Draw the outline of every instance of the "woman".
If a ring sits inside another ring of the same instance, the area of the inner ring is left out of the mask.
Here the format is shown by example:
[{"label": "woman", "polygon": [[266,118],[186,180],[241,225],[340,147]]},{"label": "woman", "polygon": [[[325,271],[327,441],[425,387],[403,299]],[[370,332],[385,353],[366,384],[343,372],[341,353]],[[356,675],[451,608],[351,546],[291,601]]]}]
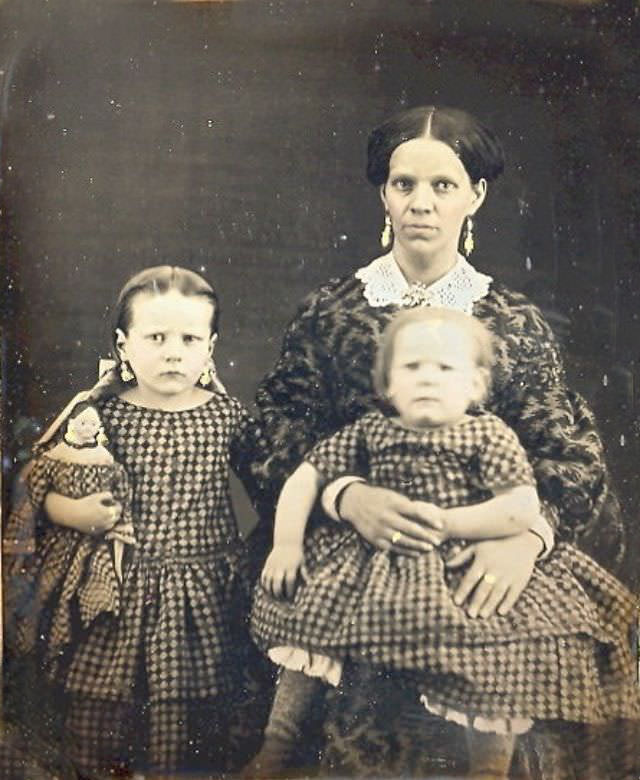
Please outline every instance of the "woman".
[{"label": "woman", "polygon": [[[381,240],[386,253],[343,279],[330,281],[305,299],[285,335],[280,361],[261,385],[256,399],[275,450],[270,468],[284,481],[314,443],[375,408],[371,374],[375,344],[382,330],[399,308],[420,305],[436,305],[464,311],[484,321],[496,337],[495,380],[485,407],[515,429],[533,465],[543,511],[535,531],[507,539],[474,543],[448,562],[451,567],[467,567],[454,597],[474,617],[508,612],[528,582],[537,557],[551,552],[554,531],[560,539],[574,540],[597,521],[608,495],[608,481],[601,443],[590,412],[581,398],[567,389],[556,340],[540,312],[530,301],[475,270],[457,250],[461,241],[467,256],[473,248],[472,219],[485,201],[488,183],[500,176],[504,163],[502,148],[492,132],[463,111],[428,106],[401,112],[375,129],[369,137],[367,177],[379,190],[386,218]],[[351,776],[390,774],[427,776],[439,767],[437,752],[448,724],[431,720],[410,703],[416,699],[409,680],[372,673],[353,663],[345,672],[341,687],[331,699],[325,729],[327,744],[324,759],[328,772]],[[377,547],[416,554],[435,542],[419,504],[393,492],[363,484],[354,474],[326,489],[323,504],[336,520],[352,523],[361,535]],[[440,736],[430,745],[425,737],[430,728]]]}]

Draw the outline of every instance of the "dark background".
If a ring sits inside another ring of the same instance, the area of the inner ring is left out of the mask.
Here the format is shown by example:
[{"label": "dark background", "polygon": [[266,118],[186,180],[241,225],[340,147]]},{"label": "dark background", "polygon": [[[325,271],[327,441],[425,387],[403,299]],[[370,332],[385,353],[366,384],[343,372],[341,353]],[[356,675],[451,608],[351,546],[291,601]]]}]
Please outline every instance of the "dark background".
[{"label": "dark background", "polygon": [[[371,128],[397,108],[433,102],[466,108],[488,122],[503,140],[508,158],[507,174],[492,189],[478,219],[475,266],[531,296],[546,311],[564,345],[571,381],[595,406],[629,529],[629,551],[620,571],[628,582],[638,585],[638,369],[640,270],[638,252],[639,154],[638,16],[632,2],[605,3],[586,9],[517,0],[291,0],[186,3],[59,0],[0,0],[1,168],[5,472],[10,472],[37,430],[76,392],[95,381],[98,357],[107,355],[107,307],[130,274],[152,263],[182,264],[205,273],[218,288],[222,304],[221,335],[216,355],[220,374],[231,392],[250,404],[257,384],[276,359],[283,330],[303,295],[332,276],[347,274],[377,255],[383,207],[364,177],[366,135]],[[607,563],[606,538],[587,543]]]}]

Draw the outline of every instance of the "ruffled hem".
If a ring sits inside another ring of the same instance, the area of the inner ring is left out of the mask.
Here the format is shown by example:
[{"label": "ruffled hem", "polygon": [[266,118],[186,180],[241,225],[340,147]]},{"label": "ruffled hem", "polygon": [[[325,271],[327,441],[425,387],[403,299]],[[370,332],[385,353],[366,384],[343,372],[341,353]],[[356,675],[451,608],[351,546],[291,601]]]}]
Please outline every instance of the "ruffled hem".
[{"label": "ruffled hem", "polygon": [[342,674],[343,664],[335,658],[289,646],[279,646],[268,649],[268,656],[275,664],[294,671],[300,671],[311,677],[316,677],[335,687],[339,685]]},{"label": "ruffled hem", "polygon": [[532,728],[534,721],[530,718],[491,718],[478,715],[474,716],[454,709],[446,705],[435,702],[429,700],[426,694],[420,695],[420,701],[428,711],[442,718],[467,728],[471,728],[477,731],[485,733],[495,733],[505,735],[517,735],[524,734]]}]

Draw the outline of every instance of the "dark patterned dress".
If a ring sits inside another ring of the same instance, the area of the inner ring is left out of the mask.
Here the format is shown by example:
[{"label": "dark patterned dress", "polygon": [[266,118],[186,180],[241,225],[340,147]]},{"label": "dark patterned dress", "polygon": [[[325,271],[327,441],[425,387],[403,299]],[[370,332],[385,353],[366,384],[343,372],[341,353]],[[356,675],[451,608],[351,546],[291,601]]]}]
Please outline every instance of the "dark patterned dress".
[{"label": "dark patterned dress", "polygon": [[150,767],[159,771],[204,768],[224,769],[233,758],[235,731],[230,716],[243,702],[244,674],[251,648],[247,627],[249,585],[247,549],[237,530],[229,492],[229,468],[233,468],[253,496],[257,496],[252,462],[265,450],[257,427],[237,400],[216,393],[208,402],[191,410],[171,412],[142,408],[112,396],[103,403],[101,413],[114,455],[125,467],[132,485],[132,514],[137,543],[124,577],[120,615],[116,621],[97,622],[74,654],[66,671],[65,686],[72,694],[67,725],[76,742],[75,760],[86,771],[112,769],[116,765]]},{"label": "dark patterned dress", "polygon": [[[456,720],[465,712],[472,723],[522,729],[534,718],[594,722],[640,714],[638,693],[627,685],[633,674],[633,661],[625,633],[633,616],[634,600],[617,580],[576,548],[563,544],[537,568],[520,600],[510,614],[483,620],[473,619],[451,599],[459,577],[446,572],[443,558],[452,551],[448,545],[415,558],[376,550],[349,527],[328,520],[306,537],[305,562],[308,576],[297,590],[293,602],[272,598],[259,586],[252,616],[253,632],[264,647],[292,646],[338,658],[346,658],[389,669],[415,672],[422,698],[430,709]],[[427,431],[408,430],[380,412],[372,412],[314,447],[306,458],[328,481],[356,472],[367,474],[369,483],[401,492],[412,499],[428,501],[444,508],[473,504],[487,499],[499,488],[536,483],[525,454],[514,433],[493,414],[477,414],[449,427]]]},{"label": "dark patterned dress", "polygon": [[45,497],[50,491],[75,499],[108,490],[123,507],[122,522],[129,523],[131,498],[127,474],[118,462],[99,464],[69,462],[43,453],[30,464],[24,478],[24,495],[15,504],[4,533],[3,547],[12,567],[10,587],[6,597],[8,640],[15,653],[30,653],[38,648],[40,662],[52,678],[56,678],[62,650],[88,628],[97,617],[106,613],[117,614],[120,607],[120,587],[113,560],[113,543],[104,540],[102,536],[92,536],[49,522],[42,510]]},{"label": "dark patterned dress", "polygon": [[[609,483],[602,445],[592,414],[582,398],[568,389],[556,340],[539,309],[524,296],[494,282],[486,294],[474,303],[473,312],[494,334],[496,358],[492,387],[486,407],[515,430],[532,464],[545,513],[559,540],[575,542],[585,530],[600,526],[606,516],[601,512],[609,497]],[[260,386],[256,399],[274,452],[270,466],[276,482],[283,483],[315,443],[378,407],[370,377],[378,337],[398,309],[397,305],[372,306],[365,300],[363,283],[352,275],[325,284],[305,299],[286,332],[279,361]],[[324,773],[342,776],[401,776],[428,777],[442,772],[442,761],[449,767],[464,751],[456,737],[453,751],[445,752],[444,721],[428,721],[416,687],[400,673],[381,672],[366,664],[353,664],[346,668],[339,691],[330,692],[325,727]],[[539,773],[546,779],[573,778],[603,780],[609,776],[600,750],[596,758],[573,775],[560,753],[568,741],[565,733],[558,751],[549,747],[559,729],[546,732],[532,735],[531,760],[541,765],[540,744],[545,743],[541,756],[551,756]],[[581,738],[577,755],[584,757],[586,746]],[[606,528],[604,537],[618,530],[613,526]],[[465,772],[464,761],[456,768]]]}]

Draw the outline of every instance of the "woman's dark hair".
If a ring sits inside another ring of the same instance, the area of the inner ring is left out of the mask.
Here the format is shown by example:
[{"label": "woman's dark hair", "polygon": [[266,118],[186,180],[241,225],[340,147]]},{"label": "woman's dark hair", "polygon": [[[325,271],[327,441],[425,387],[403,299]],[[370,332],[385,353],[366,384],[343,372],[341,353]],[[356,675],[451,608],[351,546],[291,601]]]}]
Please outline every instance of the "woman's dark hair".
[{"label": "woman's dark hair", "polygon": [[492,181],[500,175],[504,168],[504,153],[501,145],[494,133],[465,111],[445,107],[425,106],[414,108],[397,113],[373,130],[369,136],[367,152],[367,178],[376,188],[384,185],[388,179],[390,158],[397,147],[404,142],[417,138],[425,137],[440,141],[448,145],[459,158],[473,184],[482,179]]},{"label": "woman's dark hair", "polygon": [[473,344],[475,349],[474,359],[477,367],[483,369],[486,377],[485,397],[488,392],[494,360],[493,338],[489,330],[480,320],[463,312],[437,307],[418,307],[402,311],[391,320],[384,330],[377,351],[373,371],[373,386],[380,400],[384,403],[387,398],[390,367],[392,363],[395,343],[398,333],[408,326],[418,323],[442,323],[451,325],[466,333]]},{"label": "woman's dark hair", "polygon": [[185,296],[197,296],[208,300],[212,305],[211,332],[215,335],[218,331],[219,309],[218,297],[213,287],[200,275],[190,270],[177,266],[161,265],[147,268],[133,276],[123,287],[117,299],[112,316],[111,328],[112,350],[117,366],[120,362],[116,340],[116,330],[119,329],[126,334],[131,324],[132,314],[132,304],[135,296],[141,293],[147,293],[155,295],[162,295],[174,289]]}]

